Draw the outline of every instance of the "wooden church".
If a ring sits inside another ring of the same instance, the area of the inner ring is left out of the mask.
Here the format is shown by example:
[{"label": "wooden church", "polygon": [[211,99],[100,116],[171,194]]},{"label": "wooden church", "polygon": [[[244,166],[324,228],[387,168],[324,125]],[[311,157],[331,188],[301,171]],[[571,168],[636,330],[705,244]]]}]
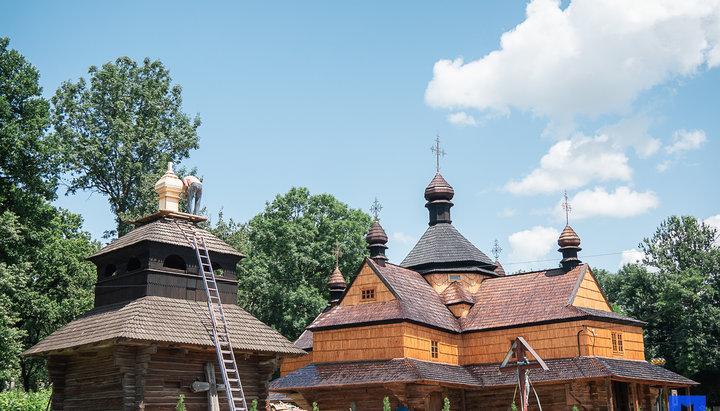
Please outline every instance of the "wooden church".
[{"label": "wooden church", "polygon": [[248,404],[254,399],[259,400],[258,410],[264,409],[268,393],[268,381],[278,366],[280,358],[305,354],[281,335],[237,306],[236,265],[244,256],[210,233],[197,227],[196,223],[206,218],[178,212],[178,202],[182,184],[170,167],[155,187],[159,194],[159,212],[136,221],[137,227],[87,258],[97,266],[98,279],[95,288],[94,308],[41,341],[22,354],[45,358],[53,386],[51,410],[174,410],[182,393],[187,410],[229,409],[224,392],[213,336],[213,325],[194,247],[185,235],[189,230],[204,239],[216,276],[217,294],[222,303],[239,374]]},{"label": "wooden church", "polygon": [[[529,409],[556,410],[598,410],[611,411],[660,409],[657,404],[666,404],[669,388],[685,389],[696,382],[645,361],[642,322],[614,312],[588,265],[579,261],[580,239],[569,225],[565,227],[558,241],[562,257],[557,268],[506,276],[500,265],[475,247],[452,225],[450,214],[454,190],[438,172],[424,191],[430,226],[400,265],[390,264],[385,254],[387,235],[376,220],[366,238],[370,252],[348,286],[337,268],[330,278],[331,305],[306,328],[295,344],[309,355],[282,361],[280,378],[271,382],[271,391],[284,394],[308,409],[317,401],[321,410],[381,410],[383,397],[389,397],[392,409],[441,410],[446,396],[453,410],[508,410],[513,402],[520,408],[521,377],[529,397]],[[511,359],[513,344],[521,339],[534,349],[535,356]],[[542,361],[548,370],[532,367]],[[503,361],[518,365],[501,367]]]}]

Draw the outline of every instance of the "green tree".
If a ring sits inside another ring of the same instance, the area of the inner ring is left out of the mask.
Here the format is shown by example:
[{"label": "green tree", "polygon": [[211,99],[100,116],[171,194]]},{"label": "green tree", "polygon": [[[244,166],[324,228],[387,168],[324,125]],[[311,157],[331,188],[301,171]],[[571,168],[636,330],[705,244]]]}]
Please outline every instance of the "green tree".
[{"label": "green tree", "polygon": [[666,367],[689,377],[700,371],[717,370],[720,363],[720,306],[718,276],[720,264],[720,252],[714,244],[717,231],[692,217],[671,216],[663,222],[651,238],[645,238],[639,246],[645,254],[644,266],[626,265],[617,274],[601,275],[599,279],[608,297],[630,316],[647,322],[645,329],[646,357],[662,357],[666,359]]},{"label": "green tree", "polygon": [[188,156],[190,150],[199,148],[197,130],[201,122],[198,117],[192,120],[181,110],[181,86],[172,84],[169,72],[160,61],[147,59],[140,65],[128,57],[120,57],[114,63],[108,62],[100,68],[93,66],[89,67],[90,85],[81,77],[77,83],[69,81],[63,83],[52,100],[54,106],[53,121],[57,137],[64,147],[63,160],[71,177],[68,192],[73,193],[79,190],[91,190],[106,195],[117,222],[117,234],[121,235],[130,230],[126,220],[151,213],[155,206],[154,193],[150,188],[164,172],[169,161],[177,162]]},{"label": "green tree", "polygon": [[276,197],[272,203],[267,203],[264,211],[251,219],[247,225],[241,225],[231,221],[227,224],[221,219],[214,231],[221,238],[227,241],[249,257],[240,263],[238,280],[239,284],[238,303],[251,313],[291,339],[297,338],[303,330],[327,305],[328,292],[327,282],[335,264],[333,252],[337,240],[341,253],[338,265],[347,279],[357,270],[365,254],[364,237],[371,224],[371,218],[360,210],[352,209],[329,194],[311,195],[307,188],[293,188],[287,193]]}]

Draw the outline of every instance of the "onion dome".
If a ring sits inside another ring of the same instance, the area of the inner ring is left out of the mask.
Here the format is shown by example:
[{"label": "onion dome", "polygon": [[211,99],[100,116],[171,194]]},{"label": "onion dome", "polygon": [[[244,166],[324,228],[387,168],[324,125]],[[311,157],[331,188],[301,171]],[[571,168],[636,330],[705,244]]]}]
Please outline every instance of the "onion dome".
[{"label": "onion dome", "polygon": [[376,262],[382,266],[388,259],[385,255],[385,251],[388,247],[386,245],[388,238],[384,230],[377,219],[371,227],[366,237],[367,247],[370,251],[370,257]]},{"label": "onion dome", "polygon": [[328,286],[330,297],[329,302],[329,306],[332,307],[339,303],[347,287],[346,282],[341,272],[337,266],[332,273],[328,282]]},{"label": "onion dome", "polygon": [[425,199],[430,202],[437,200],[446,200],[448,201],[452,199],[454,195],[454,190],[450,184],[444,179],[440,173],[437,173],[426,188],[424,194]]},{"label": "onion dome", "polygon": [[580,238],[571,227],[567,225],[561,234],[557,242],[560,247],[566,247],[571,246],[576,247],[580,245]]},{"label": "onion dome", "polygon": [[566,225],[558,240],[558,245],[561,247],[557,250],[561,252],[563,257],[561,261],[562,266],[567,272],[581,263],[576,254],[583,249],[579,248],[580,242],[580,238],[569,225]]},{"label": "onion dome", "polygon": [[502,266],[499,261],[498,262],[496,259],[495,264],[497,267],[493,270],[497,275],[501,276],[505,276],[506,274],[503,267]]}]

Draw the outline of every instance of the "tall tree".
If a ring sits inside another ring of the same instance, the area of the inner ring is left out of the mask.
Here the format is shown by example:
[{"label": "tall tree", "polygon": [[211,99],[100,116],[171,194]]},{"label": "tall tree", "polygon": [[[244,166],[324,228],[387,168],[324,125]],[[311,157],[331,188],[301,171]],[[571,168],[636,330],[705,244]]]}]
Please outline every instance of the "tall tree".
[{"label": "tall tree", "polygon": [[719,279],[720,265],[720,251],[714,244],[717,231],[692,217],[671,216],[663,222],[652,237],[643,239],[640,247],[645,254],[644,266],[626,265],[617,274],[600,276],[604,288],[609,298],[631,316],[647,322],[645,343],[647,357],[662,357],[666,359],[668,368],[690,377],[701,371],[720,371],[720,298]]},{"label": "tall tree", "polygon": [[59,140],[65,148],[63,158],[71,177],[69,184],[69,194],[81,190],[91,190],[106,195],[117,222],[117,234],[121,235],[130,230],[126,220],[150,213],[154,207],[154,193],[149,189],[165,170],[168,161],[177,162],[188,156],[190,150],[198,148],[198,136],[199,118],[190,119],[181,109],[182,99],[180,85],[172,85],[169,72],[160,61],[147,59],[140,65],[128,57],[120,57],[114,63],[108,62],[100,68],[93,66],[89,67],[90,85],[81,77],[77,83],[69,81],[63,83],[52,100],[54,106],[53,123]]},{"label": "tall tree", "polygon": [[[327,282],[335,264],[334,248],[338,242],[341,253],[338,263],[347,280],[357,270],[365,254],[364,237],[371,224],[371,217],[360,210],[352,209],[329,194],[311,195],[307,188],[292,188],[288,193],[277,196],[271,203],[267,203],[264,211],[251,219],[247,225],[221,221],[214,231],[222,238],[227,239],[249,257],[240,263],[238,303],[252,314],[273,327],[289,338],[294,339],[326,307],[328,295]],[[242,240],[243,235],[247,238],[246,242]]]}]

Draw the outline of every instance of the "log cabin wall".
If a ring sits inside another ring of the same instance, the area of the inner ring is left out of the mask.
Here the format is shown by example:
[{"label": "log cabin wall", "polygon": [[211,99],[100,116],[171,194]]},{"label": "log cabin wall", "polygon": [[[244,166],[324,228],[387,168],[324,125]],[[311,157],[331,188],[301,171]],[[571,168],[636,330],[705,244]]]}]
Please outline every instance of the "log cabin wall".
[{"label": "log cabin wall", "polygon": [[[50,356],[48,366],[54,387],[52,410],[167,410],[174,411],[180,394],[185,395],[185,403],[188,411],[206,411],[208,407],[207,392],[192,393],[190,386],[194,381],[206,381],[203,367],[206,362],[211,362],[215,365],[217,381],[223,381],[215,352],[211,349],[169,348],[159,348],[153,345],[139,346],[116,346],[64,356]],[[237,351],[236,358],[248,406],[253,399],[258,399],[258,409],[264,409],[268,391],[268,381],[276,367],[275,357],[243,354]],[[221,410],[229,410],[224,392],[218,392]]]},{"label": "log cabin wall", "polygon": [[327,388],[302,391],[299,395],[290,395],[302,407],[306,409],[312,409],[312,402],[317,402],[320,410],[325,411],[347,411],[353,402],[357,411],[373,411],[382,410],[383,400],[386,395],[390,401],[391,409],[395,409],[402,405],[408,406],[411,411],[437,411],[442,409],[444,397],[450,399],[451,411],[486,409],[482,408],[465,408],[463,402],[463,391],[458,388],[451,388],[435,385],[413,384],[392,384],[385,386],[375,385],[360,387],[338,389],[334,388]]},{"label": "log cabin wall", "polygon": [[[365,263],[347,291],[340,303],[341,306],[348,306],[357,305],[363,303],[382,302],[394,300],[396,298],[379,277],[375,273],[369,265]],[[366,300],[362,300],[362,290],[374,289],[374,299]]]}]

